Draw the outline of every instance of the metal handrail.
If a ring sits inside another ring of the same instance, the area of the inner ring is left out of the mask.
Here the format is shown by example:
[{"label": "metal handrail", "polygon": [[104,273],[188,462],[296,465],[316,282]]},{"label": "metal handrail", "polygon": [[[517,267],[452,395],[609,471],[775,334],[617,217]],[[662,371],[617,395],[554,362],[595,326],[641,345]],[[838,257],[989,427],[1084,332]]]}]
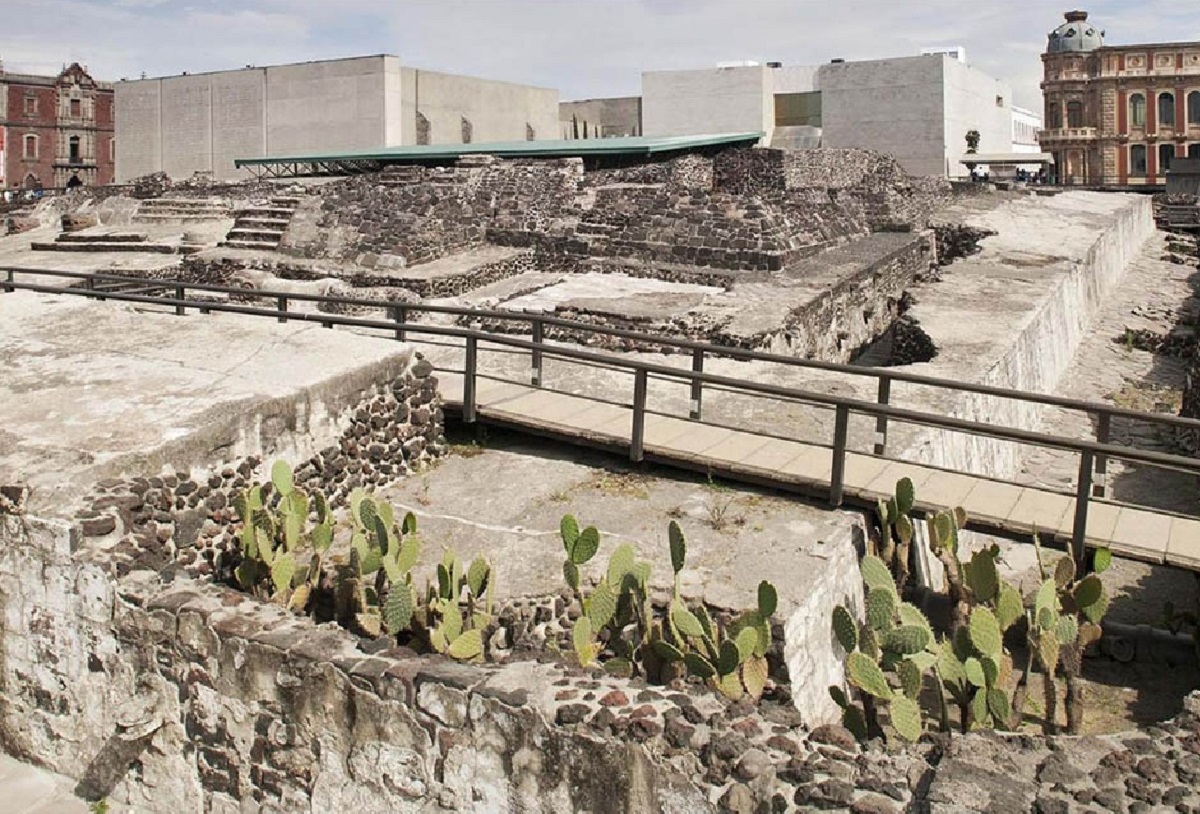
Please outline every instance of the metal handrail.
[{"label": "metal handrail", "polygon": [[[849,417],[854,413],[1001,440],[1070,451],[1080,455],[1072,546],[1074,556],[1083,565],[1087,515],[1092,493],[1093,473],[1099,460],[1112,458],[1200,475],[1200,459],[989,424],[872,402],[673,367],[565,346],[559,346],[468,328],[365,319],[322,313],[287,311],[286,300],[313,296],[253,291],[255,297],[276,297],[282,306],[278,309],[185,299],[185,288],[201,288],[169,280],[151,281],[176,290],[176,297],[151,296],[125,291],[105,291],[17,282],[10,272],[0,291],[24,290],[43,293],[65,293],[94,298],[173,307],[180,316],[189,308],[205,312],[220,312],[319,323],[330,329],[336,325],[393,332],[398,337],[411,333],[460,338],[466,340],[462,416],[468,424],[477,420],[476,389],[479,342],[526,350],[540,359],[544,355],[626,369],[634,373],[633,422],[630,443],[630,459],[640,462],[644,454],[644,431],[648,376],[733,388],[741,391],[832,407],[836,411],[829,501],[836,507],[842,504]],[[117,275],[82,275],[86,280],[111,279]],[[361,300],[372,307],[400,307],[387,303]],[[346,299],[321,297],[320,300],[347,303]],[[79,273],[63,273],[59,276],[75,277]],[[247,289],[230,289],[245,294]]]},{"label": "metal handrail", "polygon": [[398,303],[358,298],[262,290],[186,282],[165,278],[159,280],[133,276],[102,273],[76,272],[5,266],[0,268],[12,281],[14,273],[18,273],[86,280],[136,281],[184,291],[193,290],[278,300],[336,304],[362,307],[391,309],[404,316],[409,312],[433,313],[531,323],[535,326],[552,326],[615,337],[746,361],[758,361],[875,379],[881,382],[900,382],[953,391],[998,397],[1090,413],[1099,417],[1106,416],[1200,431],[1200,419],[1141,412],[1127,408],[1048,394],[1022,391],[895,370],[841,364],[663,336],[535,313],[419,303]]}]

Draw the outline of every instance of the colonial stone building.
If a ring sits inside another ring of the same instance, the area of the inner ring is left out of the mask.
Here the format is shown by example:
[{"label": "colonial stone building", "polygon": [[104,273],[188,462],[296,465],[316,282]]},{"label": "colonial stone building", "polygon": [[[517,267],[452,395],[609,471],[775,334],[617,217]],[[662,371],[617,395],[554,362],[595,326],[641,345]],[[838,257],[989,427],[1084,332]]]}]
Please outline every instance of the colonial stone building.
[{"label": "colonial stone building", "polygon": [[89,186],[113,183],[115,147],[113,92],[111,84],[96,82],[79,63],[73,63],[56,76],[41,76],[11,73],[0,68],[0,186],[7,188],[63,187],[77,185],[72,179]]},{"label": "colonial stone building", "polygon": [[1200,157],[1200,42],[1147,44],[1112,46],[1104,44],[1105,32],[1089,21],[1087,11],[1070,11],[1064,23],[1050,33],[1047,51],[1043,56],[1044,70],[1045,127],[1039,139],[1043,150],[1055,156],[1059,180],[1063,184],[1118,187],[1161,186],[1172,161],[1178,157]]}]

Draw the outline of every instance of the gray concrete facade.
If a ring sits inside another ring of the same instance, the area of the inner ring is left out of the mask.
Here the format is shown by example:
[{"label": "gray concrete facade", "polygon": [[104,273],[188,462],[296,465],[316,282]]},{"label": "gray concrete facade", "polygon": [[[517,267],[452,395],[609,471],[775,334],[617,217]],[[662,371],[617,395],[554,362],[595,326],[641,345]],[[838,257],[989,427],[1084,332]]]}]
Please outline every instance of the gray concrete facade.
[{"label": "gray concrete facade", "polygon": [[979,152],[1012,152],[1011,92],[1007,85],[968,65],[942,54],[874,61],[838,63],[823,66],[819,74],[823,100],[823,146],[866,148],[891,153],[911,174],[965,176],[968,170],[958,162],[966,149],[965,133],[974,128],[981,133]]},{"label": "gray concrete facade", "polygon": [[697,70],[645,72],[642,76],[644,135],[652,137],[747,132],[771,132],[774,125],[773,81],[771,73],[774,69],[759,65]]},{"label": "gray concrete facade", "polygon": [[[405,68],[395,56],[379,55],[362,57],[121,82],[115,86],[118,182],[161,171],[178,180],[200,172],[219,180],[243,178],[248,171],[234,169],[233,159],[419,144],[419,133],[428,134],[429,143],[462,143],[467,135],[474,142],[558,138],[558,94],[555,90]],[[422,115],[428,125],[417,127]]]}]

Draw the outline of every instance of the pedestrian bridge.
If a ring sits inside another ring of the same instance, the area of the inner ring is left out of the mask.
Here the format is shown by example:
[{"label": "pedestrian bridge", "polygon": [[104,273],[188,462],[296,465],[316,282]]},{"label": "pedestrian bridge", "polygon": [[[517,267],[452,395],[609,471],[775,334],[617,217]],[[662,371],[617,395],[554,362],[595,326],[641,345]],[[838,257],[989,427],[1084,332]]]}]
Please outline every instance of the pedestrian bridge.
[{"label": "pedestrian bridge", "polygon": [[[837,507],[849,503],[868,507],[893,492],[897,479],[910,477],[916,488],[918,512],[963,506],[974,530],[1027,539],[1037,532],[1044,541],[1066,546],[1082,563],[1088,549],[1103,547],[1135,560],[1200,571],[1200,519],[1114,501],[1107,496],[1106,477],[1110,460],[1177,470],[1190,478],[1200,473],[1200,459],[1109,442],[1113,420],[1140,422],[1171,431],[1200,431],[1200,421],[1047,395],[934,378],[896,369],[841,365],[646,334],[545,315],[262,291],[112,275],[6,268],[0,289],[63,293],[174,310],[178,315],[230,313],[374,332],[422,345],[435,364],[446,409],[468,424],[490,424],[626,454],[634,462],[646,461],[815,497]],[[1077,476],[1070,493],[946,469],[898,457],[888,446],[888,430],[898,423],[1066,452],[1078,458]],[[1030,429],[978,422],[893,403],[892,384],[899,382],[957,394],[1009,400],[1079,412],[1094,429],[1094,439],[1068,438]],[[746,394],[778,403],[834,414],[828,439],[802,440],[752,422],[705,420],[705,397],[716,392]],[[877,397],[873,401],[707,373],[704,363],[721,357],[783,365],[874,381]],[[627,389],[603,394],[577,392],[577,373],[585,367],[616,371],[628,381]],[[588,349],[586,345],[618,342],[624,347],[659,350],[690,358],[690,368],[648,361],[638,356]],[[666,384],[690,390],[687,409],[676,414],[649,407],[649,388]],[[529,360],[522,377],[500,376],[482,360],[497,353]],[[848,436],[851,417],[875,421],[872,448],[855,449]],[[352,308],[384,310],[387,319],[344,316]],[[547,360],[555,360],[555,387],[545,376]],[[339,313],[312,309],[333,304]]]}]

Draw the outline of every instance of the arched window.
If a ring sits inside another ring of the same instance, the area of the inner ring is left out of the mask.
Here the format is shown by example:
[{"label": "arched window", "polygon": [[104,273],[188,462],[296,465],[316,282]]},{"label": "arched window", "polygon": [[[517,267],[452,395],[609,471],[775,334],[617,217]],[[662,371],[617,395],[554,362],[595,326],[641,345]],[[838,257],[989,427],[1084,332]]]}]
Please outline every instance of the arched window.
[{"label": "arched window", "polygon": [[1047,129],[1060,129],[1062,126],[1061,107],[1057,102],[1052,102],[1047,105],[1046,124]]},{"label": "arched window", "polygon": [[1147,174],[1147,149],[1145,145],[1138,144],[1130,146],[1130,176],[1143,177]]},{"label": "arched window", "polygon": [[1171,167],[1176,151],[1174,144],[1160,144],[1158,148],[1158,157],[1159,161],[1158,174],[1165,174]]},{"label": "arched window", "polygon": [[81,141],[79,136],[71,136],[69,139],[69,163],[76,164],[80,162],[81,158]]},{"label": "arched window", "polygon": [[1190,125],[1200,125],[1200,91],[1193,91],[1188,94],[1187,101],[1187,120]]},{"label": "arched window", "polygon": [[1083,105],[1081,101],[1073,100],[1068,102],[1066,107],[1067,117],[1067,126],[1071,128],[1080,128],[1084,126]]},{"label": "arched window", "polygon": [[37,135],[29,134],[24,136],[24,150],[23,157],[26,159],[37,159],[39,154],[39,139]]},{"label": "arched window", "polygon": [[1132,127],[1145,127],[1146,123],[1146,99],[1144,95],[1140,93],[1135,93],[1130,96],[1129,102],[1130,112],[1130,122]]},{"label": "arched window", "polygon": [[1170,127],[1174,127],[1176,123],[1175,108],[1175,98],[1173,93],[1165,92],[1158,95],[1158,122],[1160,126]]}]

